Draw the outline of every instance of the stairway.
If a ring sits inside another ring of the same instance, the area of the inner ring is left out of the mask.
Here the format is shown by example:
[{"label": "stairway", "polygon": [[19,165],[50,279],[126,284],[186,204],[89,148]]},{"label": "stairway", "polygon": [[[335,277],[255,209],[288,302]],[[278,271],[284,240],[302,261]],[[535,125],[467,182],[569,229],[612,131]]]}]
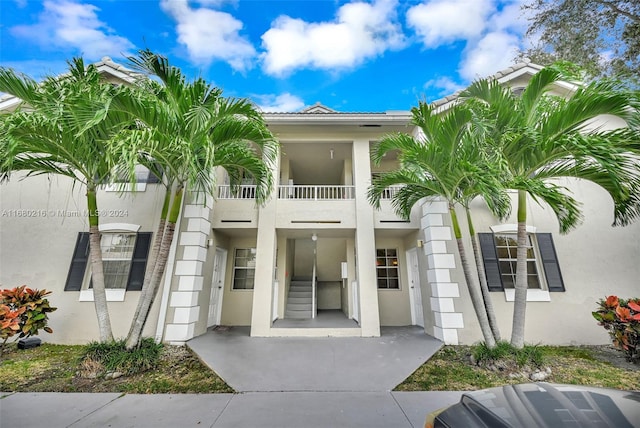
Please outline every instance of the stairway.
[{"label": "stairway", "polygon": [[290,285],[284,318],[303,319],[308,319],[312,318],[312,281],[309,279],[292,279]]}]

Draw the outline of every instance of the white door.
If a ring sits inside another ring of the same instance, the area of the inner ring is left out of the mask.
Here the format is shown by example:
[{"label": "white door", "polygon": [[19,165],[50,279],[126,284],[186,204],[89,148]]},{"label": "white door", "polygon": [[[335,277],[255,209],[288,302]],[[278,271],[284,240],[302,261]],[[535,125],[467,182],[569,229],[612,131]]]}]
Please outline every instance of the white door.
[{"label": "white door", "polygon": [[410,292],[410,300],[412,320],[412,324],[424,327],[424,321],[421,289],[420,284],[417,248],[413,248],[407,251],[407,258]]},{"label": "white door", "polygon": [[227,251],[220,248],[216,248],[216,252],[214,260],[214,267],[212,279],[210,300],[209,304],[208,321],[207,326],[209,327],[220,324],[222,302],[223,296],[223,288],[225,273],[227,255]]}]

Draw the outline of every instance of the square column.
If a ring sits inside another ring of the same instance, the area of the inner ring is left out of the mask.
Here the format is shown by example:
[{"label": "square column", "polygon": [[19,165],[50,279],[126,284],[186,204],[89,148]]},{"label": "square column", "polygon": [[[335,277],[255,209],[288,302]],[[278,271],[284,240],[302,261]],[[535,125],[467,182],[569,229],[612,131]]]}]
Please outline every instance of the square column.
[{"label": "square column", "polygon": [[251,336],[264,337],[269,335],[271,327],[272,316],[273,290],[276,248],[276,210],[279,161],[279,156],[273,167],[272,172],[274,179],[270,200],[265,205],[259,209],[257,235],[255,278],[253,296],[251,326]]},{"label": "square column", "polygon": [[431,290],[430,303],[435,322],[433,329],[433,335],[447,344],[458,345],[458,330],[464,328],[463,314],[455,309],[455,302],[460,296],[458,284],[451,282],[451,272],[456,269],[454,254],[448,251],[447,243],[453,241],[451,227],[445,224],[449,209],[447,202],[436,199],[425,200],[422,206],[421,228],[424,234],[425,241],[423,246],[424,254],[427,258],[428,268],[426,275]]},{"label": "square column", "polygon": [[363,337],[380,337],[379,307],[375,259],[375,236],[373,207],[369,203],[367,199],[367,190],[371,183],[371,172],[369,146],[369,139],[358,139],[353,141],[353,166],[355,190],[356,218],[356,224],[355,245],[357,262],[356,266],[357,280],[359,291],[359,301],[361,333]]}]

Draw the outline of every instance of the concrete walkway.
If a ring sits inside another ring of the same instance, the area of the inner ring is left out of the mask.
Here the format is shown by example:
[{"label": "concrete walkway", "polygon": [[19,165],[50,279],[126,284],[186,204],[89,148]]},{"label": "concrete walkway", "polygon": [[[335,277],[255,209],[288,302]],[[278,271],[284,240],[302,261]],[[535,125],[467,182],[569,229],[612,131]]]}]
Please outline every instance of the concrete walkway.
[{"label": "concrete walkway", "polygon": [[305,391],[314,392],[341,391],[389,392],[432,356],[444,343],[426,334],[421,327],[408,327],[383,327],[381,337],[371,338],[349,337],[325,337],[321,338],[293,337],[258,338],[249,336],[249,328],[233,327],[228,330],[215,330],[190,340],[187,344],[207,365],[218,373],[237,392],[269,392]]},{"label": "concrete walkway", "polygon": [[240,394],[168,394],[146,395],[130,394],[0,393],[0,427],[20,428],[25,427],[151,427],[155,428],[194,427],[336,428],[347,427],[423,428],[426,415],[435,410],[457,402],[462,392],[390,392],[393,388],[429,358],[442,346],[442,342],[424,334],[424,330],[416,327],[384,328],[380,338],[250,338],[248,328],[235,328],[213,331],[189,341],[188,345]]},{"label": "concrete walkway", "polygon": [[300,428],[380,427],[389,428],[415,428],[424,426],[425,416],[432,411],[456,402],[460,399],[461,392],[288,392],[272,393],[214,394],[193,395],[189,394],[137,395],[104,394],[22,393],[4,394],[0,402],[0,426],[4,428],[58,427],[148,427],[152,428],[195,427],[225,428],[229,427]]}]

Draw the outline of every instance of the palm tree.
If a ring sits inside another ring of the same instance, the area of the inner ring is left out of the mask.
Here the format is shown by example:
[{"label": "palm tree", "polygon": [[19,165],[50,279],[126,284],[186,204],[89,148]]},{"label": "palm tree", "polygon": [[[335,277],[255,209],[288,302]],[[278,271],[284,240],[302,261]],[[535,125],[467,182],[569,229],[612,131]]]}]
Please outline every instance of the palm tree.
[{"label": "palm tree", "polygon": [[69,73],[60,77],[51,77],[40,83],[9,68],[0,68],[0,91],[14,95],[23,101],[22,107],[9,115],[3,115],[3,132],[0,138],[2,157],[1,170],[3,179],[8,179],[11,171],[27,171],[27,176],[46,174],[57,174],[65,176],[86,187],[86,191],[90,239],[89,243],[93,291],[100,338],[102,342],[114,340],[107,306],[100,240],[97,189],[102,185],[109,182],[115,169],[123,160],[115,142],[125,126],[132,122],[127,115],[109,112],[109,101],[119,88],[102,82],[100,74],[93,65],[86,67],[82,58],[75,58],[69,62]]},{"label": "palm tree", "polygon": [[527,284],[527,234],[526,230],[527,195],[537,202],[544,202],[553,210],[559,222],[561,233],[566,233],[581,222],[580,206],[567,189],[552,182],[560,177],[570,177],[592,181],[608,191],[615,203],[614,214],[616,224],[626,224],[640,216],[638,193],[640,180],[639,159],[637,153],[638,133],[630,129],[609,130],[597,125],[597,116],[607,114],[629,121],[638,114],[637,108],[630,108],[633,102],[631,94],[623,92],[615,82],[603,81],[580,87],[567,99],[550,93],[564,77],[559,69],[548,67],[534,75],[520,96],[515,96],[509,88],[487,79],[476,81],[460,95],[477,115],[492,123],[482,137],[492,153],[499,157],[508,187],[518,191],[517,206],[518,238],[514,310],[511,343],[516,348],[523,348],[525,323]]},{"label": "palm tree", "polygon": [[183,202],[183,192],[187,189],[213,195],[215,167],[222,167],[227,170],[232,186],[239,184],[243,176],[253,177],[256,183],[256,203],[263,203],[269,197],[273,182],[272,167],[278,152],[278,145],[259,112],[248,100],[222,97],[222,91],[200,78],[188,82],[180,69],[170,65],[168,59],[144,49],[137,57],[128,58],[137,71],[157,77],[158,81],[151,79],[140,87],[133,87],[114,98],[114,107],[135,116],[139,126],[134,139],[137,143],[129,146],[138,153],[138,160],[163,177],[166,193],[165,201],[147,269],[140,298],[127,340],[127,348],[131,349],[140,343],[143,328],[160,285],[177,222]]},{"label": "palm tree", "polygon": [[508,214],[510,203],[500,184],[499,175],[491,173],[492,167],[484,162],[484,154],[473,138],[472,114],[468,109],[457,106],[440,115],[428,104],[422,102],[412,109],[412,123],[420,129],[421,135],[416,138],[404,132],[385,136],[375,147],[371,158],[377,165],[389,151],[398,151],[399,169],[381,174],[374,178],[368,193],[369,201],[378,208],[382,195],[389,186],[402,185],[391,201],[395,212],[404,218],[409,218],[412,207],[424,198],[440,197],[447,201],[463,270],[471,298],[485,342],[488,347],[495,347],[496,341],[490,326],[483,297],[473,276],[466,254],[460,225],[457,217],[456,206],[467,204],[474,196],[481,195],[493,213],[502,218]]}]

